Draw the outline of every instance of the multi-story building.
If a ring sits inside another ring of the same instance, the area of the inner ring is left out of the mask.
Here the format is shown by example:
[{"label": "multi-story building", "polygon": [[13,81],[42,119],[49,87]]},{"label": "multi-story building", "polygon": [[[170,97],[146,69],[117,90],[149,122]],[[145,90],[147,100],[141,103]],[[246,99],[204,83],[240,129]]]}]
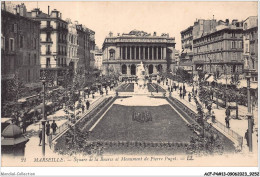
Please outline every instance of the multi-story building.
[{"label": "multi-story building", "polygon": [[90,68],[93,69],[95,64],[95,45],[96,47],[95,40],[95,32],[93,30],[89,29],[88,28],[89,36],[89,43],[90,55],[90,59],[89,63],[87,63]]},{"label": "multi-story building", "polygon": [[194,25],[189,27],[181,32],[181,37],[182,49],[179,66],[183,68],[185,70],[191,73],[193,69],[193,40],[195,39],[213,32],[215,30],[216,24],[217,26],[216,20],[209,20],[199,19],[194,22]]},{"label": "multi-story building", "polygon": [[141,31],[134,30],[129,33],[115,36],[111,33],[105,39],[102,50],[103,52],[103,67],[106,75],[113,72],[127,76],[136,75],[136,65],[143,62],[147,74],[156,74],[160,72],[165,72],[169,69],[173,69],[173,64],[175,64],[175,38],[169,37],[169,34],[162,34],[161,36],[157,36],[155,31],[153,35]]},{"label": "multi-story building", "polygon": [[70,19],[67,19],[66,22],[68,23],[68,27],[67,44],[67,62],[73,69],[76,73],[78,66],[77,68],[79,60],[78,54],[79,42],[78,37],[78,33],[76,25],[78,25],[78,22],[72,23]]},{"label": "multi-story building", "polygon": [[256,16],[249,16],[243,23],[243,39],[244,49],[243,53],[244,57],[244,68],[247,69],[253,70],[252,77],[252,81],[257,81],[258,69],[258,17]]},{"label": "multi-story building", "polygon": [[41,22],[40,29],[40,50],[41,48],[40,60],[41,70],[46,70],[52,74],[53,80],[53,85],[58,85],[64,80],[63,74],[65,69],[67,69],[67,43],[68,29],[68,25],[66,21],[62,20],[62,14],[55,9],[50,12],[48,6],[48,14],[44,13],[40,9],[36,8],[31,11],[32,12],[27,13],[33,20]]},{"label": "multi-story building", "polygon": [[102,64],[103,56],[102,50],[100,50],[96,45],[95,54],[95,68],[99,70],[103,69],[102,68]]},{"label": "multi-story building", "polygon": [[193,50],[193,26],[190,26],[190,27],[182,31],[181,32],[181,36],[182,52],[180,58],[179,67],[180,67],[189,72],[193,71],[192,70],[192,66]]},{"label": "multi-story building", "polygon": [[15,74],[17,74],[20,80],[27,85],[31,85],[39,83],[40,65],[39,57],[40,51],[39,45],[40,35],[40,22],[32,20],[26,16],[26,8],[24,4],[18,5],[12,12],[9,7],[9,11],[6,11],[6,4],[2,4],[1,19],[2,24],[1,33],[1,63],[2,85],[2,93],[6,94],[6,81],[14,77]]},{"label": "multi-story building", "polygon": [[216,26],[216,31],[200,37],[193,40],[193,47],[194,55],[193,59],[196,71],[202,71],[207,73],[211,73],[218,72],[222,74],[226,72],[227,74],[231,74],[235,72],[242,73],[243,69],[243,34],[242,23],[236,21],[238,20],[233,20],[231,24],[227,23],[223,25]]}]

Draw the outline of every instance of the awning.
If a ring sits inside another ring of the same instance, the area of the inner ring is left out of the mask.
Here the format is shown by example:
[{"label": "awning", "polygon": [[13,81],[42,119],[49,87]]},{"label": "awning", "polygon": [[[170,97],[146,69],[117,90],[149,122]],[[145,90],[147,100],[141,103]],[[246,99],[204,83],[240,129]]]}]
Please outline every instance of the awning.
[{"label": "awning", "polygon": [[[238,86],[238,88],[246,88],[247,86],[247,80],[246,79],[242,79],[241,81],[240,79],[240,82]],[[258,84],[255,82],[250,82],[250,88],[253,89],[257,89],[258,88]]]},{"label": "awning", "polygon": [[205,81],[209,82],[213,82],[214,81],[214,77],[212,76],[211,76]]},{"label": "awning", "polygon": [[216,81],[218,82],[216,83],[221,84],[226,84],[226,82],[229,86],[231,83],[231,79],[227,79],[227,80],[223,78]]},{"label": "awning", "polygon": [[252,83],[250,83],[250,87],[253,89],[257,89],[258,88],[258,84],[254,82]]}]

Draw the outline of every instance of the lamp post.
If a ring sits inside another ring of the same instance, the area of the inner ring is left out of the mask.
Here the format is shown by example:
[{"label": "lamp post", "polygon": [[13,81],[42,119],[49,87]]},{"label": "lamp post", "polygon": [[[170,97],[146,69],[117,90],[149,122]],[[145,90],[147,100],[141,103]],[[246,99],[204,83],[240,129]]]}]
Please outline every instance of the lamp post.
[{"label": "lamp post", "polygon": [[246,74],[247,84],[247,90],[248,106],[248,115],[247,113],[248,121],[248,141],[249,151],[252,152],[252,135],[253,129],[252,131],[253,127],[253,117],[251,111],[251,102],[250,89],[250,85],[251,73],[253,70],[248,69],[246,70],[247,76]]},{"label": "lamp post", "polygon": [[42,128],[42,155],[45,156],[45,125],[47,118],[45,112],[45,86],[47,78],[47,71],[45,70],[40,70],[40,80],[42,81],[43,87],[43,113]]},{"label": "lamp post", "polygon": [[225,101],[225,105],[227,109],[228,105],[227,107],[228,100],[227,93],[227,64],[225,64],[225,78],[226,82],[225,89],[225,98],[226,96]]}]

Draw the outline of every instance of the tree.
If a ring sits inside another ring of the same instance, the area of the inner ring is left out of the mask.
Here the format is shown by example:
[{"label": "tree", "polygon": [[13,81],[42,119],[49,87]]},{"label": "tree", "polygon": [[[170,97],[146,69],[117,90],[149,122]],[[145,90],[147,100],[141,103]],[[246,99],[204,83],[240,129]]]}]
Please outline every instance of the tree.
[{"label": "tree", "polygon": [[[239,74],[240,73],[236,72],[232,75],[231,80],[231,84],[235,85],[235,89],[237,89],[235,91],[239,90],[238,89],[238,85],[240,84],[239,75]],[[238,119],[238,95],[236,91],[234,94],[236,102],[236,119]]]},{"label": "tree", "polygon": [[[6,93],[8,96],[10,101],[12,101],[14,103],[11,110],[12,110],[12,116],[15,120],[15,122],[18,126],[19,122],[19,118],[21,115],[21,111],[22,111],[18,101],[21,96],[24,89],[24,84],[19,77],[19,71],[15,72],[14,77],[7,82],[7,93]],[[25,110],[23,111],[27,111],[29,110]]]}]

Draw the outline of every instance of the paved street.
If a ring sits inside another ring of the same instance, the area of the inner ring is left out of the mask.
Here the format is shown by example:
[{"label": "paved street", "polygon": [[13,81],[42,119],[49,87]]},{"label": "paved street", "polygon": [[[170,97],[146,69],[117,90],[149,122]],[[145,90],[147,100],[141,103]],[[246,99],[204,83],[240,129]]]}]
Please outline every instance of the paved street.
[{"label": "paved street", "polygon": [[[239,117],[243,117],[244,118],[240,120],[232,119],[230,121],[230,129],[237,133],[241,136],[243,137],[243,150],[245,153],[249,151],[247,146],[246,144],[246,140],[244,139],[245,133],[248,127],[248,121],[249,120],[245,119],[247,112],[247,107],[239,105]],[[188,100],[188,96],[186,95],[184,99],[180,98],[179,95],[179,89],[177,89],[177,91],[172,91],[172,96],[173,96],[182,102],[191,109],[196,112],[197,112],[196,108],[196,104],[195,103],[193,98],[190,103]],[[220,107],[217,110],[217,106],[213,103],[213,111],[215,112],[216,118],[216,119],[224,125],[225,125],[225,109]],[[257,143],[257,136],[255,131],[252,136],[253,140],[253,152],[256,153],[258,148]],[[255,122],[255,128],[258,128],[258,122],[257,109],[252,113],[254,114]],[[187,84],[185,84],[185,89],[186,87],[187,92],[192,92],[192,87]],[[161,82],[160,85],[167,90],[168,86],[167,86]],[[235,115],[235,111],[231,111],[231,115]],[[209,111],[205,108],[204,109],[204,113],[205,112]],[[212,123],[210,118],[207,122]],[[180,84],[181,86],[184,84]]]}]

